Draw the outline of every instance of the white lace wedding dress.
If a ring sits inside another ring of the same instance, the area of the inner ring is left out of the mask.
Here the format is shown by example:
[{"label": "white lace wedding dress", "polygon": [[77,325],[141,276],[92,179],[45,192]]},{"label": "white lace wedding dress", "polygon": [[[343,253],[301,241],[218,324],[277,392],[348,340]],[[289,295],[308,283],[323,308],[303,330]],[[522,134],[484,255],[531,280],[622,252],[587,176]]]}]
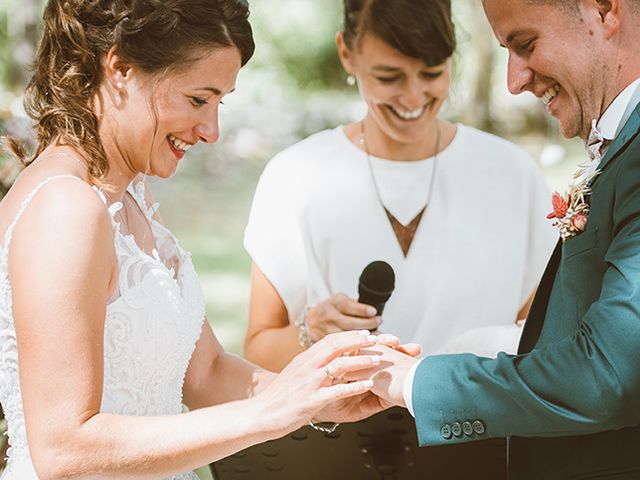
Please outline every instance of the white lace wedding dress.
[{"label": "white lace wedding dress", "polygon": [[[104,380],[101,411],[126,415],[169,415],[182,413],[182,386],[188,364],[201,331],[205,313],[202,292],[189,254],[182,249],[168,229],[152,218],[157,205],[149,207],[144,202],[144,184],[140,182],[128,188],[149,220],[157,246],[152,256],[145,254],[138,246],[131,235],[123,235],[113,215],[122,207],[119,203],[108,206],[115,232],[114,241],[119,267],[117,292],[107,305],[104,339]],[[6,232],[0,251],[0,399],[7,421],[9,442],[8,463],[1,480],[37,480],[31,460],[27,440],[18,371],[18,355],[12,311],[11,287],[8,276],[8,255],[14,229],[31,200],[45,184],[63,178],[78,178],[66,175],[49,178],[36,187],[23,202],[15,219]],[[191,471],[170,478],[178,480],[196,480],[197,476]],[[107,205],[105,196],[95,187],[103,202]]]}]

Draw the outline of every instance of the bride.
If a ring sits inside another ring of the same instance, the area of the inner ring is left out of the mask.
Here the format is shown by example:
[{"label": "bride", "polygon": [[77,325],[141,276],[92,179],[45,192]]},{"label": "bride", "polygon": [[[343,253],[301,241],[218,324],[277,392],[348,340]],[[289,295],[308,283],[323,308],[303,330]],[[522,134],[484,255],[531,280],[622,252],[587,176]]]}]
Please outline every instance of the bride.
[{"label": "bride", "polygon": [[[238,70],[250,59],[254,48],[246,0],[49,0],[46,6],[44,31],[35,62],[35,71],[25,96],[27,110],[36,122],[39,144],[36,156],[0,204],[0,398],[7,420],[10,446],[4,479],[101,478],[196,478],[191,470],[257,443],[281,436],[311,421],[357,421],[385,407],[370,391],[371,380],[343,383],[335,379],[348,373],[369,369],[380,362],[376,355],[347,355],[377,342],[400,348],[396,338],[351,332],[330,336],[296,358],[277,377],[223,351],[204,316],[204,303],[191,259],[161,221],[143,176],[171,177],[191,146],[198,142],[213,143],[218,139],[218,110],[224,96],[234,90]],[[192,410],[181,414],[183,402]]]}]

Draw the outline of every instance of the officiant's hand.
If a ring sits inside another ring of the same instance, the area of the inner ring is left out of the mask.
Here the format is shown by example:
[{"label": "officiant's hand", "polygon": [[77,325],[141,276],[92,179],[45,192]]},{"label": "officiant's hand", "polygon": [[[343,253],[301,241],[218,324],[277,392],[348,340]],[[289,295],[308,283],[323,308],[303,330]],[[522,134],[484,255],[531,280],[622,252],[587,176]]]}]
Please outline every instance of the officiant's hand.
[{"label": "officiant's hand", "polygon": [[339,293],[326,300],[311,307],[307,312],[305,319],[311,338],[315,342],[329,334],[342,331],[357,330],[376,330],[382,322],[382,318],[376,315],[376,309],[372,306],[360,303],[344,294]]}]

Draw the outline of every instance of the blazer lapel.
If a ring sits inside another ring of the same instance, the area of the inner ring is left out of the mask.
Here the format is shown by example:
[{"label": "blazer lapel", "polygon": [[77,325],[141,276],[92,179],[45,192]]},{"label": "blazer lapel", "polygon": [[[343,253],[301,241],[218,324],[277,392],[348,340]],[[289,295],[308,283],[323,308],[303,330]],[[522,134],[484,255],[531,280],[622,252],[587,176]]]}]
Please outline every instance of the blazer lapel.
[{"label": "blazer lapel", "polygon": [[523,330],[518,349],[518,354],[527,353],[533,349],[540,335],[546,314],[551,292],[560,262],[562,249],[562,241],[559,239],[548,263],[535,296]]},{"label": "blazer lapel", "polygon": [[[518,348],[518,354],[527,353],[533,349],[540,335],[546,314],[551,292],[560,263],[562,250],[562,241],[559,240],[550,259],[531,307]],[[640,132],[640,103],[635,109],[620,133],[609,147],[598,168],[603,171],[610,162],[620,155],[631,142]],[[594,184],[601,177],[595,177]]]}]

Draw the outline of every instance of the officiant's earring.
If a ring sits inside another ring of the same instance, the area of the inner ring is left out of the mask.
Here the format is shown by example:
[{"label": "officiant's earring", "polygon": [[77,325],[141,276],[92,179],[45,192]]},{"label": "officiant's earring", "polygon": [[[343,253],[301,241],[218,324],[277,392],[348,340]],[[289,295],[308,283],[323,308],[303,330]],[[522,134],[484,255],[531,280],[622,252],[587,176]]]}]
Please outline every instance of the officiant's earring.
[{"label": "officiant's earring", "polygon": [[349,87],[352,87],[356,85],[356,78],[352,75],[349,74],[346,79],[346,82]]},{"label": "officiant's earring", "polygon": [[116,89],[121,90],[125,87],[124,86],[123,82],[119,81],[116,84]]}]

